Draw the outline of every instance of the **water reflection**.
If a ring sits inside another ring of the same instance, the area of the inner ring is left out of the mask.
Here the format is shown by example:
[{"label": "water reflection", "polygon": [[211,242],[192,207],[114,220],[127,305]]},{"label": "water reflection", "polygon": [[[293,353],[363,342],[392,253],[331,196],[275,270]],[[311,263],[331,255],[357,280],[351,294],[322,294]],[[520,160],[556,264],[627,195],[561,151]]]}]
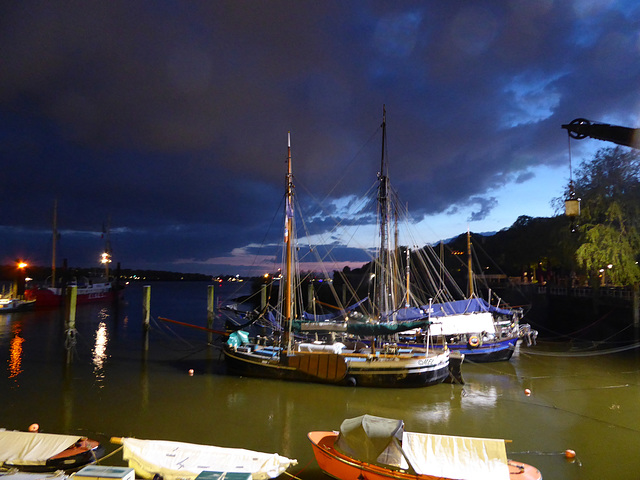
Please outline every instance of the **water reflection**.
[{"label": "water reflection", "polygon": [[12,331],[12,337],[10,345],[9,369],[9,378],[14,379],[23,372],[22,368],[23,346],[24,338],[20,337],[21,328],[18,323],[12,325],[11,329]]},{"label": "water reflection", "polygon": [[103,387],[102,383],[105,377],[105,372],[104,368],[107,357],[108,359],[107,350],[107,346],[109,338],[106,323],[104,322],[100,322],[95,337],[95,343],[92,352],[92,362],[94,366],[93,372],[96,379],[100,385],[101,389]]},{"label": "water reflection", "polygon": [[462,410],[469,409],[473,410],[479,407],[494,407],[496,406],[499,394],[495,386],[491,385],[474,385],[474,388],[469,388],[465,389],[466,394],[462,396],[461,403]]}]

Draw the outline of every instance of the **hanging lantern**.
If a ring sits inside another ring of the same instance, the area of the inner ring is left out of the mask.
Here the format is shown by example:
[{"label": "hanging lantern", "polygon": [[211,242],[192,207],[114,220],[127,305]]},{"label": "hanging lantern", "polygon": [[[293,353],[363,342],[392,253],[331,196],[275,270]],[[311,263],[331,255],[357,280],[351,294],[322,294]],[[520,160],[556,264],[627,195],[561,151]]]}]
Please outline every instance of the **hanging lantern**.
[{"label": "hanging lantern", "polygon": [[570,145],[571,143],[571,136],[569,132],[569,178],[570,176],[569,185],[569,195],[565,202],[565,215],[571,217],[576,217],[580,215],[580,199],[576,198],[575,187],[572,176],[571,153]]},{"label": "hanging lantern", "polygon": [[579,216],[580,214],[580,200],[578,199],[569,199],[565,200],[565,215],[571,217]]}]

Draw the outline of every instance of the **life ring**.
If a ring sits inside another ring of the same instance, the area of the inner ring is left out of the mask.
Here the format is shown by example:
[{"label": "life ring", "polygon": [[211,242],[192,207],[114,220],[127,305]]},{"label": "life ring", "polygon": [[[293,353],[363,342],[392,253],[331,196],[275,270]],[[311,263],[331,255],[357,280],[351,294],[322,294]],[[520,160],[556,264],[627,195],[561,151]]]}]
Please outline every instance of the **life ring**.
[{"label": "life ring", "polygon": [[480,347],[480,340],[478,336],[477,335],[473,335],[469,337],[468,341],[468,345],[472,348],[477,348],[479,345]]}]

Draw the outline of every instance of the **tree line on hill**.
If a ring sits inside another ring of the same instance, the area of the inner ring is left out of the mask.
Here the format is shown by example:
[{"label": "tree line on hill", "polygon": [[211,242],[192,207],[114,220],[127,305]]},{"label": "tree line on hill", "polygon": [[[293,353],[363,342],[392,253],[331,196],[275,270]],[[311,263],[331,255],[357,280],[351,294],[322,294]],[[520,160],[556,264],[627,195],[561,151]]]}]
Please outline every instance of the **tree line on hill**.
[{"label": "tree line on hill", "polygon": [[[565,286],[589,286],[612,285],[638,288],[640,281],[640,157],[639,151],[616,147],[599,150],[593,158],[580,166],[564,192],[564,197],[552,200],[558,212],[564,210],[564,200],[579,201],[580,215],[568,216],[563,212],[553,217],[539,217],[521,216],[511,226],[491,235],[471,234],[472,252],[481,263],[474,263],[474,274],[500,274],[527,282],[549,282]],[[467,277],[467,233],[448,241],[442,260],[459,285],[464,285]],[[372,268],[368,263],[360,269],[337,272],[337,276],[365,274]]]}]

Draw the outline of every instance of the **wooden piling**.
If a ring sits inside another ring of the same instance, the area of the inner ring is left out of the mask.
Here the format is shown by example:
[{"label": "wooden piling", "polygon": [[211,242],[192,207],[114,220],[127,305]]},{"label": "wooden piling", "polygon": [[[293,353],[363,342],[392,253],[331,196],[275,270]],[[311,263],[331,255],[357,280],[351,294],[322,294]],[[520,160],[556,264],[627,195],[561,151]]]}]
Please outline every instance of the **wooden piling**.
[{"label": "wooden piling", "polygon": [[[212,329],[215,316],[214,291],[214,285],[208,285],[207,310],[207,324],[209,329]],[[213,336],[212,332],[208,332],[208,342],[211,344],[213,340]]]},{"label": "wooden piling", "polygon": [[268,285],[264,284],[261,287],[261,310],[264,311],[266,307],[267,301],[267,286]]},{"label": "wooden piling", "polygon": [[310,281],[308,285],[307,300],[307,311],[314,312],[314,286],[312,281]]},{"label": "wooden piling", "polygon": [[144,285],[143,288],[143,360],[146,360],[145,355],[149,347],[149,341],[150,319],[150,307],[151,289],[150,285]]},{"label": "wooden piling", "polygon": [[145,331],[149,331],[150,317],[150,305],[151,289],[150,285],[144,285],[143,288],[143,327]]},{"label": "wooden piling", "polygon": [[68,286],[66,290],[66,297],[65,320],[66,324],[65,335],[65,344],[67,364],[70,364],[73,358],[73,353],[76,343],[76,315],[77,293],[77,286],[73,285],[74,286]]},{"label": "wooden piling", "polygon": [[68,286],[66,290],[66,316],[67,330],[74,329],[75,331],[76,317],[77,293],[77,285]]}]

